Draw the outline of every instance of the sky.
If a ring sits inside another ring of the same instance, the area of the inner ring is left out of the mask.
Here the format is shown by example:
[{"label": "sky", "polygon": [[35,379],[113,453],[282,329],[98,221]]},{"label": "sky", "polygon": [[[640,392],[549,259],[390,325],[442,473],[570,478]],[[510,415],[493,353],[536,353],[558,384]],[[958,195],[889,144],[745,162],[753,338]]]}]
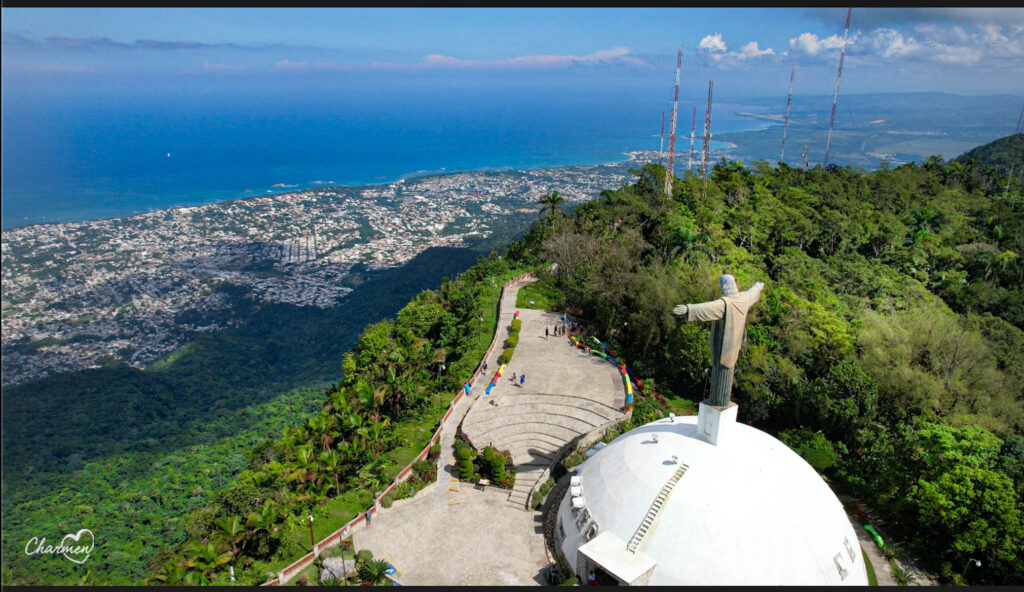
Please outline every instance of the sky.
[{"label": "sky", "polygon": [[[716,97],[776,96],[785,92],[791,69],[795,71],[794,95],[832,95],[847,11],[843,8],[553,8],[431,9],[395,8],[2,8],[2,71],[4,92],[53,95],[65,92],[121,93],[310,92],[322,87],[366,93],[383,88],[445,94],[468,89],[550,89],[554,92],[613,92],[624,87],[649,89],[670,99],[676,48],[683,49],[681,100],[706,94],[707,80],[714,79]],[[1024,94],[1024,8],[854,8],[843,69],[842,89],[847,93],[936,91],[964,94]]]}]

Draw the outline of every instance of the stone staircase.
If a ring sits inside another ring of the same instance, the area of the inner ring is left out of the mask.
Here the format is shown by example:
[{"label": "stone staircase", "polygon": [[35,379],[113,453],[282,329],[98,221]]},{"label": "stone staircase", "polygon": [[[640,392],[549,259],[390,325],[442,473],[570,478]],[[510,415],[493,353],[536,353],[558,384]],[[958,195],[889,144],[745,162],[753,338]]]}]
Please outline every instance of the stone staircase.
[{"label": "stone staircase", "polygon": [[682,464],[662,488],[652,504],[637,530],[627,545],[627,550],[634,553],[642,542],[664,504],[667,500],[671,492],[688,468],[687,464]]},{"label": "stone staircase", "polygon": [[621,411],[590,399],[576,396],[536,393],[516,393],[516,389],[509,388],[499,397],[486,397],[478,401],[463,420],[462,431],[477,449],[490,445],[499,450],[510,450],[516,472],[515,484],[506,504],[525,510],[529,510],[529,493],[545,470],[551,467],[563,449],[575,438],[611,421],[616,421],[625,417]]}]

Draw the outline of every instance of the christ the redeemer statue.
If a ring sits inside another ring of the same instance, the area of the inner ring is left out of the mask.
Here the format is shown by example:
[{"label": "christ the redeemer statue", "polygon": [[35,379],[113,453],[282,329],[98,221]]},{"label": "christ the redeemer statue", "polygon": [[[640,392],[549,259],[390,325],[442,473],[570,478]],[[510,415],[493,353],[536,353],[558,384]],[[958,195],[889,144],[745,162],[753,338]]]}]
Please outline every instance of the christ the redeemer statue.
[{"label": "christ the redeemer statue", "polygon": [[710,302],[677,306],[672,310],[675,315],[686,315],[687,322],[700,321],[713,321],[710,335],[712,368],[710,397],[704,403],[716,407],[728,405],[734,376],[734,368],[743,341],[747,312],[752,305],[757,302],[764,284],[759,282],[745,292],[739,292],[734,276],[726,274],[719,278],[723,297]]}]

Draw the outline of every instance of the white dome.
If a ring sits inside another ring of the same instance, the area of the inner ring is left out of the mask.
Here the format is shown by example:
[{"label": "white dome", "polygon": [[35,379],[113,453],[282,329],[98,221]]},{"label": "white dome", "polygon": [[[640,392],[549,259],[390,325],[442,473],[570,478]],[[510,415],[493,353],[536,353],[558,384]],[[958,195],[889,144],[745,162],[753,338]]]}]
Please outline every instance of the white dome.
[{"label": "white dome", "polygon": [[[714,446],[699,437],[696,415],[655,421],[620,436],[576,468],[589,518],[578,530],[568,494],[559,505],[558,542],[567,560],[580,574],[588,558],[623,581],[659,585],[868,585],[867,575],[858,539],[839,501],[814,469],[786,445],[760,430],[736,422]],[[642,525],[658,495],[681,467],[685,469],[633,553],[625,548]],[[586,536],[593,521],[599,527]]]}]

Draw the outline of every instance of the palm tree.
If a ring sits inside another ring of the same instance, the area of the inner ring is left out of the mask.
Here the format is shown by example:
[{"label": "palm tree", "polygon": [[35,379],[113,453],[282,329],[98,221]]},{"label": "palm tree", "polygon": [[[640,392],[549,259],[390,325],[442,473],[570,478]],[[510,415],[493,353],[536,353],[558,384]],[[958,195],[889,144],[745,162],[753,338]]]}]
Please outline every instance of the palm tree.
[{"label": "palm tree", "polygon": [[558,207],[565,202],[565,199],[559,195],[558,191],[553,191],[551,194],[542,196],[536,202],[542,205],[541,211],[541,215],[548,211],[549,216],[554,216],[557,211],[558,213]]},{"label": "palm tree", "polygon": [[277,505],[272,501],[267,501],[259,514],[251,513],[246,517],[246,526],[249,535],[245,540],[249,547],[249,555],[261,557],[269,554],[270,548],[270,539],[278,530],[276,523],[278,516]]},{"label": "palm tree", "polygon": [[180,585],[185,578],[187,570],[183,566],[172,561],[168,561],[161,565],[162,572],[154,575],[151,579],[164,585]]},{"label": "palm tree", "polygon": [[230,553],[219,553],[217,547],[212,543],[200,543],[194,542],[189,545],[189,553],[192,557],[187,561],[187,566],[196,569],[206,580],[210,580],[214,572],[218,567],[231,561],[232,557]]},{"label": "palm tree", "polygon": [[232,516],[216,520],[215,523],[218,528],[217,534],[217,538],[222,541],[228,543],[232,559],[238,556],[241,550],[241,543],[244,539],[246,534],[241,518],[237,516]]},{"label": "palm tree", "polygon": [[372,560],[363,564],[358,570],[358,575],[364,582],[368,582],[373,585],[385,585],[391,583],[386,576],[389,567],[388,563],[382,560]]},{"label": "palm tree", "polygon": [[323,462],[324,467],[329,474],[333,475],[335,485],[336,495],[340,495],[341,494],[338,475],[341,468],[341,458],[339,454],[333,450],[329,450],[321,454],[321,458]]},{"label": "palm tree", "polygon": [[696,231],[689,227],[683,227],[678,230],[678,238],[679,244],[677,253],[685,262],[690,262],[695,255],[699,253],[704,255],[714,262],[715,258],[713,253],[708,247],[708,237]]}]

